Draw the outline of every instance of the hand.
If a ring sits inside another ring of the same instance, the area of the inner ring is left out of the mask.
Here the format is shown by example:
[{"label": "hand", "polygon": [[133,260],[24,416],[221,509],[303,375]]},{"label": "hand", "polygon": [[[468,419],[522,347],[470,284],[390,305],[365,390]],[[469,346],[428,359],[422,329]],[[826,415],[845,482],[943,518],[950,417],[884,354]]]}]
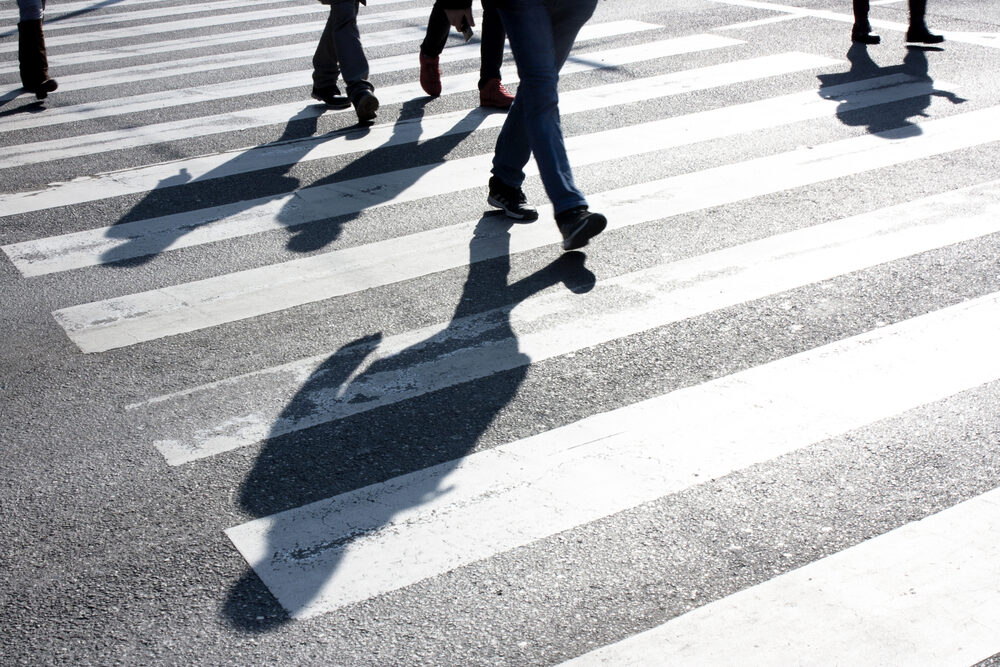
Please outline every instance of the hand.
[{"label": "hand", "polygon": [[471,8],[467,9],[445,9],[445,12],[450,23],[456,30],[461,31],[464,17],[466,24],[471,27],[476,25],[473,17]]}]

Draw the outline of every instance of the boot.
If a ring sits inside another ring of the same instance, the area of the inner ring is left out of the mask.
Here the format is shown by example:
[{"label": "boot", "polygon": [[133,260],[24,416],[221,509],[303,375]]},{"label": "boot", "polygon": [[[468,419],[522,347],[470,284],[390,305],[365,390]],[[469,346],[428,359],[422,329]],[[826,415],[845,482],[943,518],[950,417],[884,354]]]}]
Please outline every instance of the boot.
[{"label": "boot", "polygon": [[858,43],[874,45],[880,43],[880,37],[871,32],[871,26],[868,20],[869,6],[869,0],[853,0],[854,25],[853,26],[851,36],[853,42]]},{"label": "boot", "polygon": [[18,53],[20,76],[24,89],[35,94],[37,99],[45,99],[49,93],[57,89],[58,83],[48,75],[47,56],[41,18],[18,23],[19,43]]},{"label": "boot", "polygon": [[909,25],[906,35],[906,41],[912,43],[937,44],[944,41],[944,37],[940,35],[931,33],[927,27],[925,22],[926,0],[909,0]]}]

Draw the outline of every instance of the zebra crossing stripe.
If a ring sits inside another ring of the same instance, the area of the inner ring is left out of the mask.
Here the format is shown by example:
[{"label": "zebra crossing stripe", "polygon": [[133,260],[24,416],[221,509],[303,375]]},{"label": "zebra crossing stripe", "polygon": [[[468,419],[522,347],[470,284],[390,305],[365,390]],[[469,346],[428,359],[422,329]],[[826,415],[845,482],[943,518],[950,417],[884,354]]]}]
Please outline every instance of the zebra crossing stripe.
[{"label": "zebra crossing stripe", "polygon": [[[0,195],[0,204],[8,215],[150,191],[184,177],[184,182],[194,182],[333,157],[349,155],[501,125],[506,116],[484,109],[454,112],[370,128],[360,136],[350,133],[271,145],[103,174],[52,185],[41,191]],[[799,53],[790,53],[719,65],[567,92],[561,95],[560,108],[565,116],[629,103],[723,86],[823,66],[832,61]],[[117,244],[108,238],[108,228],[99,228],[5,247],[15,263],[28,275],[37,275],[42,263],[62,257],[61,270],[101,263],[98,247],[104,245],[103,253]],[[909,76],[893,75],[839,90],[856,92],[865,88],[913,82]],[[91,248],[75,266],[66,254],[72,251],[75,242]],[[801,98],[809,103],[815,99],[815,93],[802,93]],[[26,264],[20,264],[21,251],[32,259]]]},{"label": "zebra crossing stripe", "polygon": [[[217,0],[209,2],[201,2],[189,5],[176,5],[162,8],[144,9],[112,13],[89,13],[77,16],[62,18],[56,22],[51,15],[45,26],[46,33],[69,29],[75,29],[135,21],[148,21],[154,19],[168,18],[188,14],[239,9],[259,5],[278,5],[292,2],[295,0]],[[414,0],[394,0],[398,2],[411,2]]]},{"label": "zebra crossing stripe", "polygon": [[307,618],[377,596],[657,499],[710,479],[756,464],[999,378],[1000,295],[995,294],[604,414],[499,447],[231,528],[226,534],[287,611],[295,618]]},{"label": "zebra crossing stripe", "polygon": [[[8,118],[0,131],[12,131],[153,110],[220,99],[225,99],[300,87],[311,79],[311,69],[178,89],[49,109],[43,114],[35,114],[28,118]],[[631,20],[623,20],[602,23],[586,24],[577,38],[577,44],[589,41],[627,34],[662,29],[662,26]],[[695,50],[740,44],[744,42],[708,35],[694,35],[650,44],[651,53],[663,53],[670,44],[675,50],[671,55],[687,52],[679,49],[688,48]],[[413,54],[369,60],[370,69],[380,74],[415,68]],[[480,57],[478,45],[472,44],[446,48],[439,58],[444,65]],[[421,94],[415,84],[411,87],[399,86],[378,89],[379,98],[385,98],[386,90],[407,89],[409,98]],[[254,39],[272,38],[258,31],[253,31]],[[319,23],[312,32],[321,31],[323,23]],[[232,35],[228,34],[218,38],[222,41]],[[172,47],[178,42],[165,43]],[[444,79],[446,86],[451,76]],[[364,37],[367,45],[369,34]],[[715,44],[719,46],[698,46]]]},{"label": "zebra crossing stripe", "polygon": [[[0,167],[4,168],[68,158],[223,133],[317,117],[327,113],[327,108],[310,100],[268,107],[245,109],[227,113],[99,133],[12,146],[6,149]],[[566,75],[623,65],[741,43],[727,38],[707,35],[667,40],[654,43],[590,53],[586,62],[573,62],[562,68]],[[276,88],[297,87],[310,80],[311,70],[220,86],[210,94],[218,98],[222,91],[245,93],[248,88],[258,88],[267,82],[273,82]],[[383,104],[409,101],[425,97],[415,81],[378,89],[378,97]],[[384,73],[412,69],[415,62],[413,54],[403,54],[369,62],[370,66]],[[479,78],[476,72],[442,78],[443,94],[475,90]],[[445,50],[440,59],[442,63],[479,58],[479,50],[474,44]],[[172,106],[171,99],[184,105],[206,100],[201,97],[192,100],[189,89],[169,94],[160,93],[161,107]],[[611,31],[629,32],[635,23],[618,22],[614,25],[584,35],[579,42]],[[509,83],[518,79],[512,74],[506,78]],[[141,106],[145,109],[153,100],[145,100]]]},{"label": "zebra crossing stripe", "polygon": [[1000,595],[995,582],[1000,581],[1000,489],[992,491],[700,608],[643,633],[562,664],[566,667],[635,667],[641,665],[787,665],[814,662],[833,665],[879,665],[900,664],[966,667],[984,660],[1000,650]]},{"label": "zebra crossing stripe", "polygon": [[[316,38],[307,42],[219,54],[214,54],[174,60],[167,62],[157,62],[116,68],[103,71],[60,76],[59,83],[61,91],[99,89],[135,82],[140,82],[265,63],[274,63],[285,60],[302,60],[311,58],[316,48]],[[365,48],[373,48],[421,39],[426,31],[418,26],[394,30],[372,33],[365,36]],[[304,81],[310,81],[309,76],[298,78],[297,85],[302,86]],[[412,54],[408,60],[408,66],[413,67]],[[175,93],[160,92],[161,97]],[[297,80],[293,78],[286,81],[286,85]]]},{"label": "zebra crossing stripe", "polygon": [[[153,35],[160,35],[170,32],[180,32],[222,26],[229,27],[236,24],[285,18],[312,14],[329,13],[329,8],[319,3],[308,3],[277,9],[259,10],[235,14],[219,15],[111,29],[45,37],[48,48],[91,43],[104,40],[131,39]],[[417,8],[373,13],[361,13],[358,17],[358,25],[365,25],[393,21],[420,19],[426,20],[430,10],[425,6]],[[0,53],[11,53],[17,51],[17,44],[0,45]],[[46,31],[51,27],[46,23]]]},{"label": "zebra crossing stripe", "polygon": [[[50,21],[74,13],[93,9],[94,4],[91,0],[83,2],[61,2],[57,5],[47,7],[46,19]],[[12,19],[19,20],[19,10],[16,9],[12,10],[0,10],[0,20]],[[129,7],[138,5],[164,3],[171,0],[129,0]]]},{"label": "zebra crossing stripe", "polygon": [[[509,316],[499,318],[505,328],[498,332],[497,311],[386,338],[372,353],[369,366],[431,341],[422,362],[398,372],[365,371],[364,378],[341,387],[320,387],[304,393],[301,386],[329,359],[325,354],[162,396],[129,407],[170,465],[179,465],[401,401],[528,364],[564,355],[750,300],[759,299],[844,274],[1000,231],[1000,180],[674,262],[599,282],[587,295],[564,294],[532,298],[514,306]],[[505,231],[501,224],[485,219],[474,238],[470,229],[462,238],[473,238],[461,253],[448,247],[455,261],[493,257],[519,249],[517,241],[524,230]],[[613,193],[599,201],[617,214],[612,219],[657,219],[671,194],[647,197],[639,187]],[[431,254],[426,246],[412,247],[390,258],[380,271],[403,271],[400,280],[409,278],[409,268]],[[353,274],[375,275],[377,271],[345,258],[342,272],[328,281],[350,280]],[[311,407],[286,416],[285,409],[296,395]],[[192,416],[178,427],[176,413]],[[288,296],[295,292],[279,284],[277,291]],[[358,351],[348,348],[341,355],[348,359]],[[226,309],[225,303],[204,306]]]},{"label": "zebra crossing stripe", "polygon": [[[923,133],[915,138],[905,129],[863,136],[624,188],[611,195],[592,197],[593,206],[604,201],[613,225],[637,224],[943,153],[1000,139],[1000,106],[921,124]],[[356,278],[342,282],[325,279],[323,274],[340,273],[339,261],[349,255],[317,256],[291,263],[269,266],[54,311],[54,318],[83,352],[98,352],[269,313],[343,294],[345,287],[380,274],[356,272]],[[201,241],[214,240],[225,234],[246,233],[336,216],[474,187],[486,182],[491,156],[484,155],[301,190],[291,196],[214,208],[200,223],[186,213],[159,219],[165,231],[141,237],[125,223],[112,230],[122,238],[130,238],[146,255],[177,240],[176,221],[185,220],[191,229],[201,224]],[[603,162],[611,145],[617,158],[665,149],[676,145],[736,134],[753,128],[772,127],[802,119],[804,106],[799,103],[787,104],[761,104],[756,118],[737,106],[572,138],[566,143],[575,166]],[[518,234],[517,251],[540,247],[557,240],[553,225],[536,224]],[[437,247],[423,247],[422,275],[453,266],[454,258]],[[615,209],[635,201],[651,203],[624,212]],[[401,276],[396,265],[382,276]],[[306,283],[309,289],[291,290],[292,285]],[[435,257],[444,257],[445,266],[436,266]],[[872,92],[873,99],[887,93],[882,89]]]}]

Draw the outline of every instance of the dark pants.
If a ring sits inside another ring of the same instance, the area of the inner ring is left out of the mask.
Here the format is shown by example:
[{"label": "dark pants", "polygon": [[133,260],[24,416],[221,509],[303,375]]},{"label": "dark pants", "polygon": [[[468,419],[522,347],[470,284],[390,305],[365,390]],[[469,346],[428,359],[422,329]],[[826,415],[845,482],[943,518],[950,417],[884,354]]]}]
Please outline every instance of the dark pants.
[{"label": "dark pants", "polygon": [[[913,27],[925,27],[926,0],[909,0],[909,25]],[[853,0],[853,9],[855,25],[865,28],[870,29],[868,25],[868,17],[870,6],[870,0]]]},{"label": "dark pants", "polygon": [[374,90],[374,86],[367,80],[369,73],[368,62],[362,48],[357,22],[359,4],[358,0],[332,0],[330,4],[330,14],[313,58],[313,88],[318,90],[335,88],[338,76],[342,76],[347,85],[347,95],[353,98],[360,90]]},{"label": "dark pants", "polygon": [[[479,87],[481,89],[487,80],[501,78],[501,67],[506,36],[499,15],[495,9],[484,6],[481,30],[481,63]],[[422,55],[433,58],[439,56],[443,50],[452,29],[444,9],[435,1],[429,18],[426,35],[420,49]]]}]

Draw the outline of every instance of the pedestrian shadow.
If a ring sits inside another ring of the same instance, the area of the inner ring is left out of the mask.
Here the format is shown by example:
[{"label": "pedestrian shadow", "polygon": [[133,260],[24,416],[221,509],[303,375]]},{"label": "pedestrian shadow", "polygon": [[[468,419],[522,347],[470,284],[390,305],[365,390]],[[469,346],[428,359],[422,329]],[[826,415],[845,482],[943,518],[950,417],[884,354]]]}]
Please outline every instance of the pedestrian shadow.
[{"label": "pedestrian shadow", "polygon": [[[488,213],[479,222],[469,246],[469,268],[460,299],[447,329],[365,366],[366,358],[380,346],[381,334],[366,335],[335,352],[310,376],[277,420],[252,469],[240,488],[240,506],[253,517],[263,517],[433,466],[456,467],[475,447],[489,426],[517,394],[532,361],[520,348],[510,320],[513,307],[540,291],[561,283],[577,294],[592,290],[596,278],[586,267],[583,252],[569,252],[529,276],[508,285],[510,268],[509,245],[511,221]],[[284,610],[253,571],[249,569],[230,591],[222,613],[233,626],[248,632],[262,632],[285,624],[319,592],[309,589],[299,608]],[[453,361],[456,353],[462,354],[462,368],[506,368],[481,379],[387,403],[381,394],[415,381],[423,366]],[[384,504],[367,509],[365,535],[388,525],[397,514],[449,491],[438,487],[438,475],[420,482],[399,506]],[[330,537],[337,543],[324,549],[322,561],[311,563],[310,579],[328,581],[353,537],[343,538],[338,534]],[[381,407],[325,423],[289,434],[286,421],[319,423],[324,414],[365,401],[381,402]],[[498,245],[507,247],[499,258],[494,254]],[[277,543],[270,542],[266,552],[277,550]]]},{"label": "pedestrian shadow", "polygon": [[[849,126],[864,126],[873,134],[889,130],[902,130],[892,136],[916,136],[922,133],[920,125],[910,119],[927,117],[926,110],[930,105],[932,96],[942,97],[957,105],[967,101],[951,92],[935,89],[933,80],[929,74],[928,51],[941,51],[938,47],[908,46],[902,64],[882,68],[869,56],[867,44],[853,43],[846,56],[851,64],[849,71],[840,73],[817,75],[820,82],[819,94],[826,99],[838,100],[842,102],[836,114],[841,122]],[[835,86],[893,74],[905,74],[917,81],[926,83],[927,92],[901,100],[859,109],[852,107],[852,93],[840,96],[830,94],[827,90]]]},{"label": "pedestrian shadow", "polygon": [[[426,107],[435,98],[423,97],[404,102],[399,117],[393,128],[393,134],[381,148],[361,154],[357,159],[330,175],[295,193],[278,214],[278,221],[294,230],[287,244],[289,250],[303,253],[316,251],[338,239],[345,224],[359,217],[364,208],[374,208],[390,202],[425,175],[427,170],[410,168],[391,170],[391,177],[374,188],[366,189],[362,195],[368,205],[359,209],[352,200],[363,193],[335,193],[330,197],[321,193],[318,199],[314,196],[323,187],[373,175],[386,173],[392,151],[410,167],[420,164],[427,165],[429,169],[445,161],[448,154],[479,126],[485,117],[478,109],[471,110],[454,125],[463,128],[463,132],[445,132],[444,135],[418,145],[421,123]],[[324,207],[333,214],[319,221],[305,220],[317,207]],[[347,205],[345,212],[336,214],[344,201]]]},{"label": "pedestrian shadow", "polygon": [[[344,167],[305,188],[288,172],[318,144],[314,136],[319,118],[307,107],[290,119],[279,139],[238,154],[235,158],[194,179],[183,169],[161,182],[106,231],[106,237],[124,240],[101,254],[101,264],[119,268],[129,268],[148,263],[160,253],[176,244],[187,235],[219,218],[183,224],[169,218],[208,207],[221,209],[220,217],[232,218],[278,199],[288,199],[277,214],[277,221],[293,230],[286,247],[295,252],[308,252],[321,249],[339,237],[344,225],[361,214],[354,201],[338,192],[327,193],[317,188],[351,179],[385,172],[393,157],[413,164],[417,159],[432,166],[440,162],[478,126],[484,115],[473,110],[455,125],[463,129],[417,147],[425,106],[431,98],[420,98],[404,103],[392,134],[383,145],[361,154]],[[366,194],[367,207],[378,206],[389,201],[426,173],[420,170],[406,169],[394,172],[392,185]],[[370,126],[354,125],[321,137],[323,142],[341,138],[347,141],[358,140],[371,132]],[[253,166],[261,150],[272,150],[281,145],[285,153],[282,166],[262,168]]]},{"label": "pedestrian shadow", "polygon": [[[239,153],[233,158],[193,180],[186,168],[180,168],[177,173],[163,179],[115,223],[108,228],[105,237],[125,241],[103,252],[100,258],[102,264],[120,268],[132,267],[148,263],[159,254],[202,225],[170,226],[168,216],[203,207],[205,200],[211,201],[223,193],[232,216],[260,203],[261,199],[282,197],[298,188],[300,180],[287,174],[303,157],[316,147],[317,116],[310,105],[289,119],[278,139]],[[272,150],[279,146],[285,150],[286,165],[262,169],[253,169],[261,151]],[[337,132],[321,138],[326,141],[336,138]],[[127,223],[146,223],[141,230]],[[169,222],[158,229],[160,220]]]}]

